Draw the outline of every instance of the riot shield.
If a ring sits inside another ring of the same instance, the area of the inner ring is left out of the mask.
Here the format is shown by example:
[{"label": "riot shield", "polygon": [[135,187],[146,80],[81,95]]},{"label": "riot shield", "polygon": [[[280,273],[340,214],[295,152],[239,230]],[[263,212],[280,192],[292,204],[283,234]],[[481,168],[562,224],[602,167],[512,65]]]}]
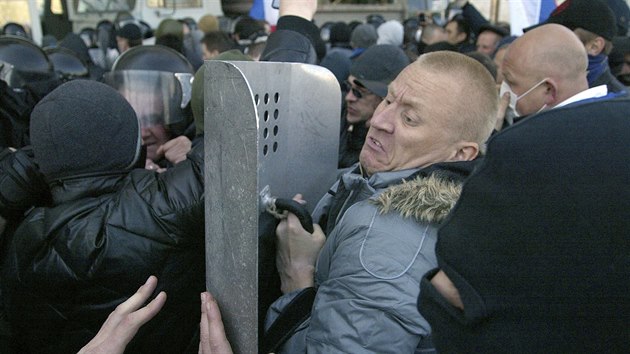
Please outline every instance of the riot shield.
[{"label": "riot shield", "polygon": [[259,350],[264,312],[275,296],[279,295],[279,285],[271,279],[270,268],[274,263],[273,236],[276,223],[270,215],[262,210],[260,193],[264,190],[279,198],[290,198],[297,193],[302,193],[310,211],[336,179],[337,167],[341,94],[337,80],[327,69],[313,65],[289,63],[205,61],[204,102],[206,233],[207,289],[214,294],[220,304],[228,336],[236,353],[253,353]]}]

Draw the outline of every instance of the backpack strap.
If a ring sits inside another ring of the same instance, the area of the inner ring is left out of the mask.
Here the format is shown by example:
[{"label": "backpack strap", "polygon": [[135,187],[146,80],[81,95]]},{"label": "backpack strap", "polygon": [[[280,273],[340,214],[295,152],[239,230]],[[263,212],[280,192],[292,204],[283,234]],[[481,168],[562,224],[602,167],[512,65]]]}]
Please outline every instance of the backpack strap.
[{"label": "backpack strap", "polygon": [[276,352],[278,348],[284,344],[293,334],[296,329],[310,316],[316,293],[316,289],[312,286],[301,291],[287,306],[266,332],[264,336],[261,353],[269,353]]}]

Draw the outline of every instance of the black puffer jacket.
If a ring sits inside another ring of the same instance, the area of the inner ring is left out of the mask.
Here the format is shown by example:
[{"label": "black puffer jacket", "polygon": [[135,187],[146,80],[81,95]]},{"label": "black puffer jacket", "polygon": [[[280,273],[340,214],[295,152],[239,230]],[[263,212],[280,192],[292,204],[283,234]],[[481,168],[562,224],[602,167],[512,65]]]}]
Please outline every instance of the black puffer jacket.
[{"label": "black puffer jacket", "polygon": [[141,168],[133,171],[71,178],[51,187],[54,206],[33,208],[8,239],[3,252],[2,287],[4,304],[22,353],[75,353],[93,337],[109,314],[153,274],[158,277],[159,283],[156,292],[165,291],[168,297],[165,307],[157,317],[144,326],[127,348],[127,353],[184,353],[190,343],[195,353],[198,343],[193,337],[197,331],[199,311],[199,293],[205,289],[204,238],[203,144],[198,144],[185,160],[161,175]]}]

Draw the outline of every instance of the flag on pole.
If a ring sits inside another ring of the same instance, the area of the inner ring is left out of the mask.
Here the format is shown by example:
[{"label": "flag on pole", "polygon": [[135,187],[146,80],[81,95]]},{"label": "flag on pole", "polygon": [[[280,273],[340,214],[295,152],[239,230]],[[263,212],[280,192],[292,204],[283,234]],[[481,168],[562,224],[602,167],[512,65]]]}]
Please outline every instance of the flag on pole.
[{"label": "flag on pole", "polygon": [[272,0],[254,0],[251,8],[249,14],[249,16],[255,19],[260,20],[264,20],[268,22],[274,29],[276,25],[279,16],[278,9],[271,8]]},{"label": "flag on pole", "polygon": [[509,4],[511,32],[512,35],[519,36],[523,34],[523,29],[528,27],[545,21],[556,7],[556,0],[511,0],[507,3]]}]

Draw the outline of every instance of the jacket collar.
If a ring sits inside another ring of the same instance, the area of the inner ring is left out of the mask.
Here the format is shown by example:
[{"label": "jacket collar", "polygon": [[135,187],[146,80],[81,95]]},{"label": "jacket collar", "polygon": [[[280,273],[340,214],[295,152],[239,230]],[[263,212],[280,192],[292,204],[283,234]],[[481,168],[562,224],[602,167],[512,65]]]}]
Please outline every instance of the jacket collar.
[{"label": "jacket collar", "polygon": [[479,158],[473,161],[442,163],[435,164],[419,170],[400,183],[389,187],[374,200],[381,213],[387,213],[391,211],[396,211],[404,217],[412,217],[422,222],[429,223],[441,223],[446,217],[459,199],[464,181],[472,172],[481,159]]}]

